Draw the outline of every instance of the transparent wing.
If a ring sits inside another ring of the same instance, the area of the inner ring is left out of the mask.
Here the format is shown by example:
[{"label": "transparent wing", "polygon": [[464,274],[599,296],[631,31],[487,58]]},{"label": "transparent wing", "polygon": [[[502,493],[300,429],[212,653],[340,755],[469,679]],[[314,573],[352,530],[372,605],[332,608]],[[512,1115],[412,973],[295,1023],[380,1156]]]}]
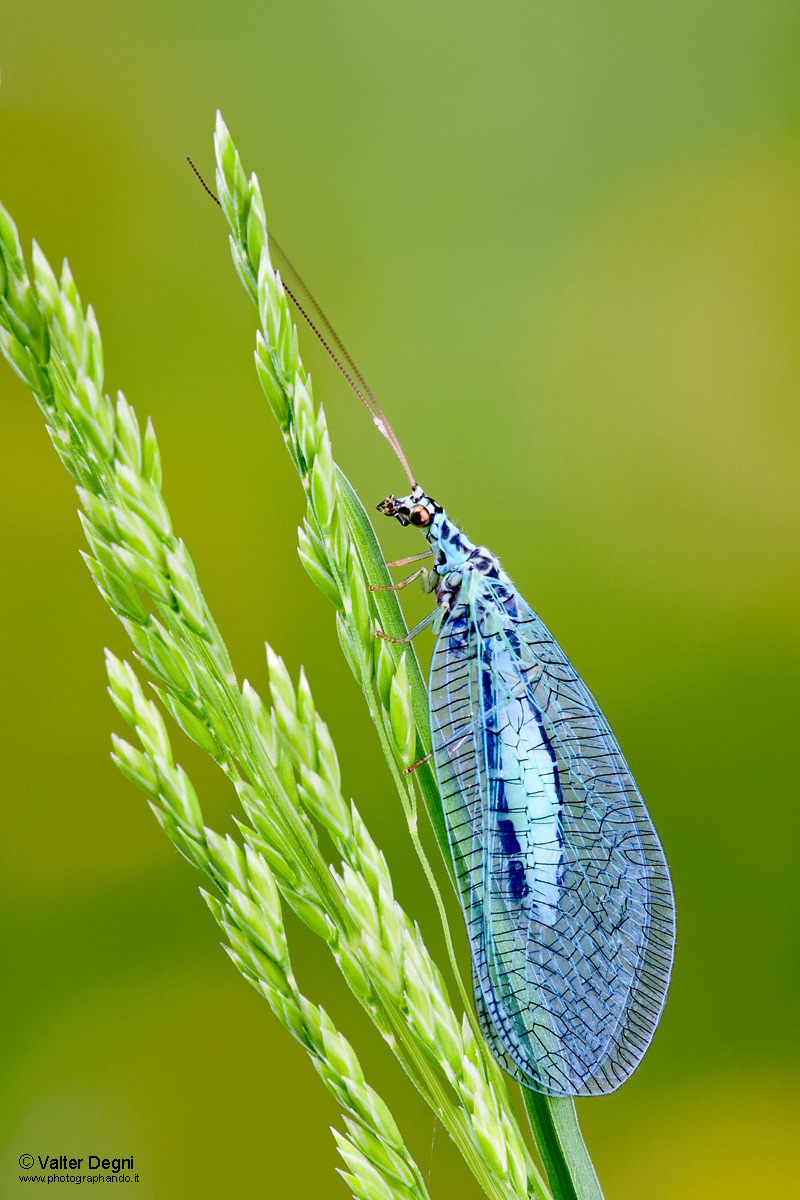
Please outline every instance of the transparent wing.
[{"label": "transparent wing", "polygon": [[431,669],[430,697],[434,755],[472,952],[478,1005],[488,1039],[503,1066],[538,1090],[557,1095],[597,1094],[613,1090],[631,1074],[649,1045],[663,1005],[670,975],[674,937],[674,910],[669,873],[653,826],[614,736],[594,700],[555,641],[509,581],[468,573],[459,598],[437,641]]}]

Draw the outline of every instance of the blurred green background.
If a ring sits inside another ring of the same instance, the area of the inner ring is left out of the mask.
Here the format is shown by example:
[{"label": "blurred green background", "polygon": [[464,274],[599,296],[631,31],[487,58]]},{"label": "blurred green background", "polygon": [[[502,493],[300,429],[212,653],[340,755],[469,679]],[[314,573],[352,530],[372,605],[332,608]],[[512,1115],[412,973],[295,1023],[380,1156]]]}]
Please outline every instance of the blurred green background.
[{"label": "blurred green background", "polygon": [[[109,382],[156,422],[175,527],[186,539],[240,674],[264,685],[263,638],[309,675],[320,710],[333,728],[348,787],[389,857],[400,895],[438,951],[442,942],[378,748],[336,645],[330,611],[305,578],[293,550],[301,496],[252,371],[254,315],[231,269],[222,219],[185,166],[187,152],[210,177],[214,108],[221,107],[248,167],[259,172],[272,225],[327,307],[393,420],[418,476],[474,538],[493,547],[597,694],[635,771],[671,861],[680,916],[674,983],[659,1032],[641,1068],[619,1093],[578,1106],[608,1200],[731,1200],[794,1192],[797,1119],[797,667],[796,543],[800,178],[800,11],[791,0],[522,3],[323,1],[30,2],[5,6],[0,33],[0,193],[28,246],[34,235],[53,262],[68,253],[82,295],[100,316]],[[134,1154],[141,1196],[344,1196],[328,1125],[341,1120],[308,1062],[226,960],[192,874],[108,759],[109,731],[121,725],[104,691],[102,646],[129,653],[80,561],[75,499],[31,398],[3,365],[3,735],[3,1056],[0,1194],[38,1194],[16,1183],[18,1154]],[[298,980],[358,1044],[370,1078],[389,1100],[437,1196],[478,1194],[471,1178],[425,1111],[312,939],[295,929]],[[366,501],[376,502],[404,479],[355,399],[303,332],[304,352],[328,411],[337,454]],[[222,780],[186,748],[209,818],[223,824],[234,803]],[[409,534],[382,527],[387,553],[413,553]]]}]

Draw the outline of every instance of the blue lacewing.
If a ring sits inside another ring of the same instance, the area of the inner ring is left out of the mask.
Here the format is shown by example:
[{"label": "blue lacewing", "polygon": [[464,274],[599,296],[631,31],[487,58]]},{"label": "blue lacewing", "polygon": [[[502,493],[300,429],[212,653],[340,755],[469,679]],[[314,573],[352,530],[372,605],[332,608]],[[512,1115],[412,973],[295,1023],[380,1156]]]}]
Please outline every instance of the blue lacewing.
[{"label": "blue lacewing", "polygon": [[485,1038],[502,1067],[529,1087],[551,1095],[603,1094],[621,1085],[638,1065],[651,1040],[665,1002],[673,957],[675,916],[669,871],[656,832],[617,742],[598,705],[547,628],[521,596],[493,553],[472,543],[415,482],[402,449],[371,390],[312,294],[273,239],[272,243],[289,267],[346,363],[346,368],[288,287],[288,293],[372,415],[402,465],[413,490],[403,498],[387,497],[377,509],[424,532],[430,549],[395,566],[434,553],[434,566],[395,586],[395,590],[426,573],[438,607],[409,634],[409,639],[430,623],[438,633],[430,670],[429,693],[433,754],[455,874],[471,947],[476,1008]]},{"label": "blue lacewing", "polygon": [[632,1073],[649,1045],[666,999],[674,945],[674,905],[667,863],[648,813],[617,743],[599,707],[549,631],[519,593],[494,554],[468,540],[433,499],[414,484],[409,496],[383,500],[378,510],[423,530],[434,553],[432,580],[438,605],[431,622],[440,627],[430,669],[429,698],[433,753],[455,871],[471,947],[476,1004],[484,1035],[500,1064],[528,1086],[551,1095],[602,1094],[617,1088]]}]

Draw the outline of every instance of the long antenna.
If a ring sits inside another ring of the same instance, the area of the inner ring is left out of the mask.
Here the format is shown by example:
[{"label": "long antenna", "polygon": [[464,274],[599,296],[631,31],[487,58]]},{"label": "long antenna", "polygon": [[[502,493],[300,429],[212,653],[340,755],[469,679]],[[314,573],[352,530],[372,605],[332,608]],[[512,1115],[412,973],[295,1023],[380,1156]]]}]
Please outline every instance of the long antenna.
[{"label": "long antenna", "polygon": [[311,306],[355,376],[360,386],[355,381],[322,333],[293,292],[283,279],[284,288],[300,313],[371,415],[375,426],[390,444],[402,466],[413,488],[417,485],[401,446],[381,407],[330,321],[275,238],[270,236],[271,245],[276,249],[296,281],[303,290]]},{"label": "long antenna", "polygon": [[[289,258],[276,239],[270,233],[269,240],[302,290],[309,304],[352,372],[347,370],[339,357],[288,285],[282,280],[286,292],[303,318],[369,412],[377,429],[389,443],[402,466],[413,488],[417,486],[401,446],[379,403],[331,322]],[[191,158],[187,155],[187,161],[206,192],[220,208],[222,204],[208,186]]]},{"label": "long antenna", "polygon": [[319,303],[280,244],[270,234],[270,241],[303,291],[343,357],[359,382],[363,391],[372,402],[378,404],[364,377],[350,355],[335,329]]}]

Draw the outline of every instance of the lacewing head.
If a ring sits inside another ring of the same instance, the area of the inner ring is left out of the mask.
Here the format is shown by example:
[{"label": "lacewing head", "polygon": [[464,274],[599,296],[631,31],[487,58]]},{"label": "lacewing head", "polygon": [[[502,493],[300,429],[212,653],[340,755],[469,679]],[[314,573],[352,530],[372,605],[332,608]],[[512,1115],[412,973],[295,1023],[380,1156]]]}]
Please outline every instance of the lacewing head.
[{"label": "lacewing head", "polygon": [[415,484],[410,495],[400,498],[390,495],[375,507],[384,515],[396,518],[403,526],[412,525],[424,528],[430,525],[435,514],[443,511],[440,505]]}]

